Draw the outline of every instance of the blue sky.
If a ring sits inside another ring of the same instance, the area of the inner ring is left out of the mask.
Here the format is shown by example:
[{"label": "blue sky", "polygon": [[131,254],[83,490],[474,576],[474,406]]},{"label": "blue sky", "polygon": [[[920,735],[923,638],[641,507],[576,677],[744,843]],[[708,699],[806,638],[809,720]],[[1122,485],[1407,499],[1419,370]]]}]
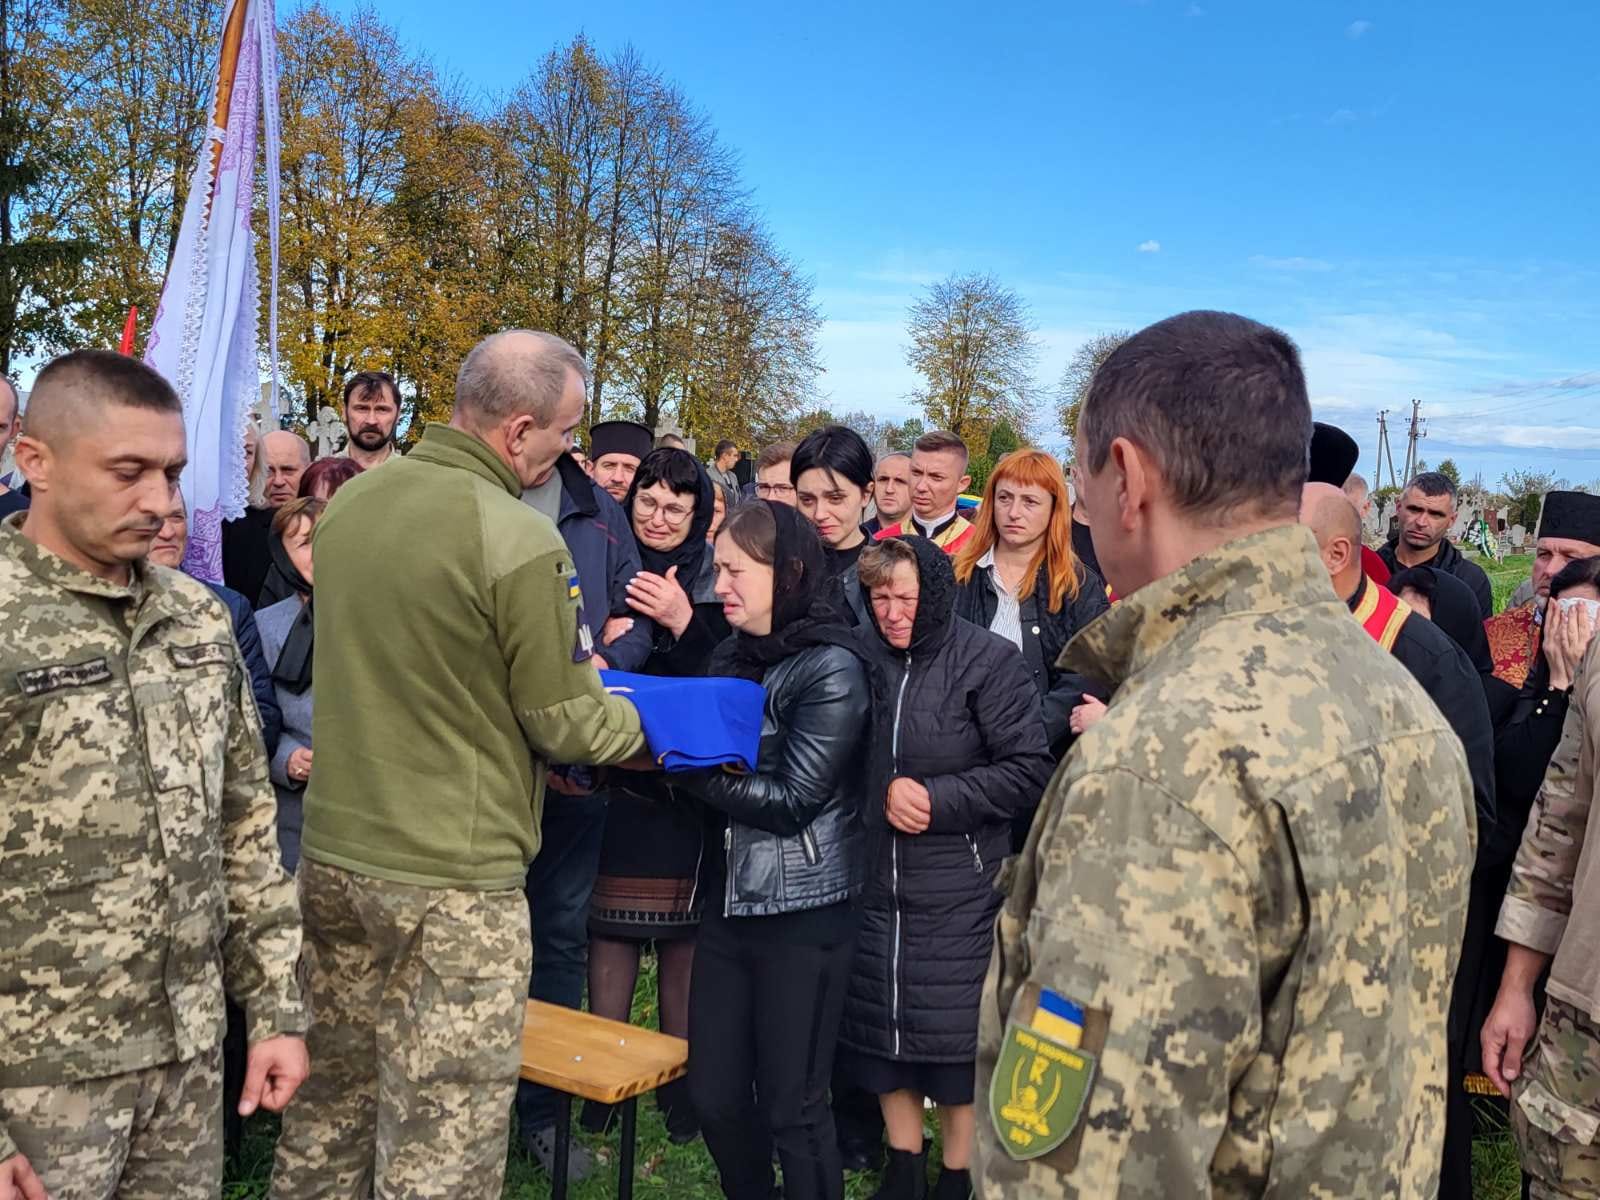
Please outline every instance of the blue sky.
[{"label": "blue sky", "polygon": [[1594,88],[1600,5],[1574,0],[1517,9],[1462,0],[1062,0],[1054,5],[665,3],[568,5],[384,0],[380,13],[445,68],[492,95],[516,84],[549,48],[583,32],[603,51],[631,44],[712,118],[780,243],[813,277],[824,318],[822,387],[834,408],[910,416],[914,377],[903,362],[905,311],[923,286],[952,271],[991,271],[1029,301],[1043,347],[1040,378],[1052,384],[1073,348],[1098,330],[1134,328],[1189,307],[1229,308],[1283,327],[1301,343],[1317,413],[1355,434],[1370,472],[1380,407],[1393,410],[1391,443],[1401,463],[1411,398],[1422,400],[1429,463],[1448,457],[1492,484],[1510,467],[1547,467],[1579,484],[1600,479],[1600,137]]}]

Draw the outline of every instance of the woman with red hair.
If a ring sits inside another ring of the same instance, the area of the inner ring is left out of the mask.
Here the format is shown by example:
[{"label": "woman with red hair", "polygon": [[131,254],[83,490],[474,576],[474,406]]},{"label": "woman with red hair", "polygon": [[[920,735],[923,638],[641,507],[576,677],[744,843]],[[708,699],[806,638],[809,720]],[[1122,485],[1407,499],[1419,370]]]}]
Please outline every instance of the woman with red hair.
[{"label": "woman with red hair", "polygon": [[[1012,642],[1025,659],[1042,699],[1045,724],[1052,752],[1060,760],[1073,739],[1073,711],[1081,707],[1096,708],[1107,693],[1095,683],[1056,666],[1061,652],[1071,637],[1108,608],[1105,586],[1096,573],[1076,557],[1072,546],[1071,507],[1065,474],[1053,456],[1036,449],[1021,449],[1003,457],[990,476],[974,520],[974,533],[953,562],[958,586],[956,613]],[[1031,810],[1013,828],[1020,842],[1032,820]]]}]

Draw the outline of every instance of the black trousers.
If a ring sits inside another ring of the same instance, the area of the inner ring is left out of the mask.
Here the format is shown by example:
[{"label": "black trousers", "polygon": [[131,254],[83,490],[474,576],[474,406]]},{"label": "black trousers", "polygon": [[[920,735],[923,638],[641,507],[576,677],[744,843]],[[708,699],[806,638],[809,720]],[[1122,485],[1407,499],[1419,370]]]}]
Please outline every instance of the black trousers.
[{"label": "black trousers", "polygon": [[761,918],[730,920],[710,915],[701,927],[694,965],[689,1024],[689,1090],[728,1200],[770,1200],[774,1185],[772,1162],[775,1147],[782,1168],[785,1200],[842,1200],[843,1171],[827,1096],[854,942],[849,936],[829,945],[793,943],[761,937]]}]

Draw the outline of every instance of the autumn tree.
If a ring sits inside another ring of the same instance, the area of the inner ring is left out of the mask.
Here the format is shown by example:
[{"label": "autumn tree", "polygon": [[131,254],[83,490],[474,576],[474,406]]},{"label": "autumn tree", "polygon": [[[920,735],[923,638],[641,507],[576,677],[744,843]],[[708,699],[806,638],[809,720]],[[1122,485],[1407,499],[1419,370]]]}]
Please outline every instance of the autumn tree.
[{"label": "autumn tree", "polygon": [[0,374],[9,375],[17,357],[62,348],[70,341],[68,306],[79,282],[80,267],[91,246],[62,226],[61,215],[75,187],[72,139],[67,135],[63,115],[82,80],[64,30],[65,9],[51,0],[0,0]]},{"label": "autumn tree", "polygon": [[976,454],[984,451],[989,430],[1003,416],[1025,424],[1023,414],[1037,356],[1032,324],[1025,304],[1015,292],[988,275],[953,275],[932,285],[910,310],[908,325],[910,340],[905,359],[924,379],[916,397],[930,423],[960,435]]},{"label": "autumn tree", "polygon": [[1075,455],[1077,427],[1082,405],[1096,372],[1106,359],[1131,336],[1127,330],[1098,334],[1078,347],[1066,364],[1057,387],[1057,408],[1059,427],[1068,440],[1067,456],[1070,461]]}]

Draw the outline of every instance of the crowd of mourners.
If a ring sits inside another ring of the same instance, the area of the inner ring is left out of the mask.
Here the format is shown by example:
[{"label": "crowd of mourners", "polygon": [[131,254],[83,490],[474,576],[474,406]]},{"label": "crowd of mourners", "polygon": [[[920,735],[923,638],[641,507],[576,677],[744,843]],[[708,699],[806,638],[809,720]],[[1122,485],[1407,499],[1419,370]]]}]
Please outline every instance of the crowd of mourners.
[{"label": "crowd of mourners", "polygon": [[[317,461],[296,432],[244,433],[249,507],[221,527],[221,582],[192,582],[181,409],[170,386],[132,359],[79,351],[42,369],[21,420],[14,387],[0,387],[0,447],[15,439],[18,470],[0,494],[0,1200],[217,1196],[224,1153],[257,1106],[283,1111],[273,1196],[499,1196],[510,1131],[534,1160],[580,1181],[598,1166],[557,1113],[571,1098],[517,1079],[524,996],[627,1022],[649,956],[660,1031],[688,1039],[688,1074],[656,1094],[672,1142],[704,1141],[731,1200],[840,1200],[846,1171],[879,1171],[876,1200],[1231,1194],[1471,1197],[1475,1099],[1508,1112],[1535,1197],[1600,1194],[1600,891],[1585,845],[1600,712],[1591,646],[1600,604],[1600,497],[1566,491],[1546,497],[1527,602],[1496,614],[1484,569],[1452,545],[1456,485],[1439,473],[1409,480],[1387,541],[1365,544],[1370,500],[1348,435],[1312,421],[1297,350],[1280,332],[1230,314],[1186,313],[1136,335],[1095,376],[1072,469],[1035,447],[1003,456],[974,497],[964,440],[938,431],[889,453],[840,424],[750,452],[724,439],[703,464],[680,440],[623,419],[586,428],[583,359],[555,336],[515,330],[486,339],[462,364],[453,416],[401,448],[401,394],[388,373],[355,374],[344,387],[345,450]],[[766,690],[755,769],[660,771],[629,701],[603,688],[596,667],[659,677],[744,677]],[[580,1125],[602,1135],[616,1113],[590,1102]]]}]

